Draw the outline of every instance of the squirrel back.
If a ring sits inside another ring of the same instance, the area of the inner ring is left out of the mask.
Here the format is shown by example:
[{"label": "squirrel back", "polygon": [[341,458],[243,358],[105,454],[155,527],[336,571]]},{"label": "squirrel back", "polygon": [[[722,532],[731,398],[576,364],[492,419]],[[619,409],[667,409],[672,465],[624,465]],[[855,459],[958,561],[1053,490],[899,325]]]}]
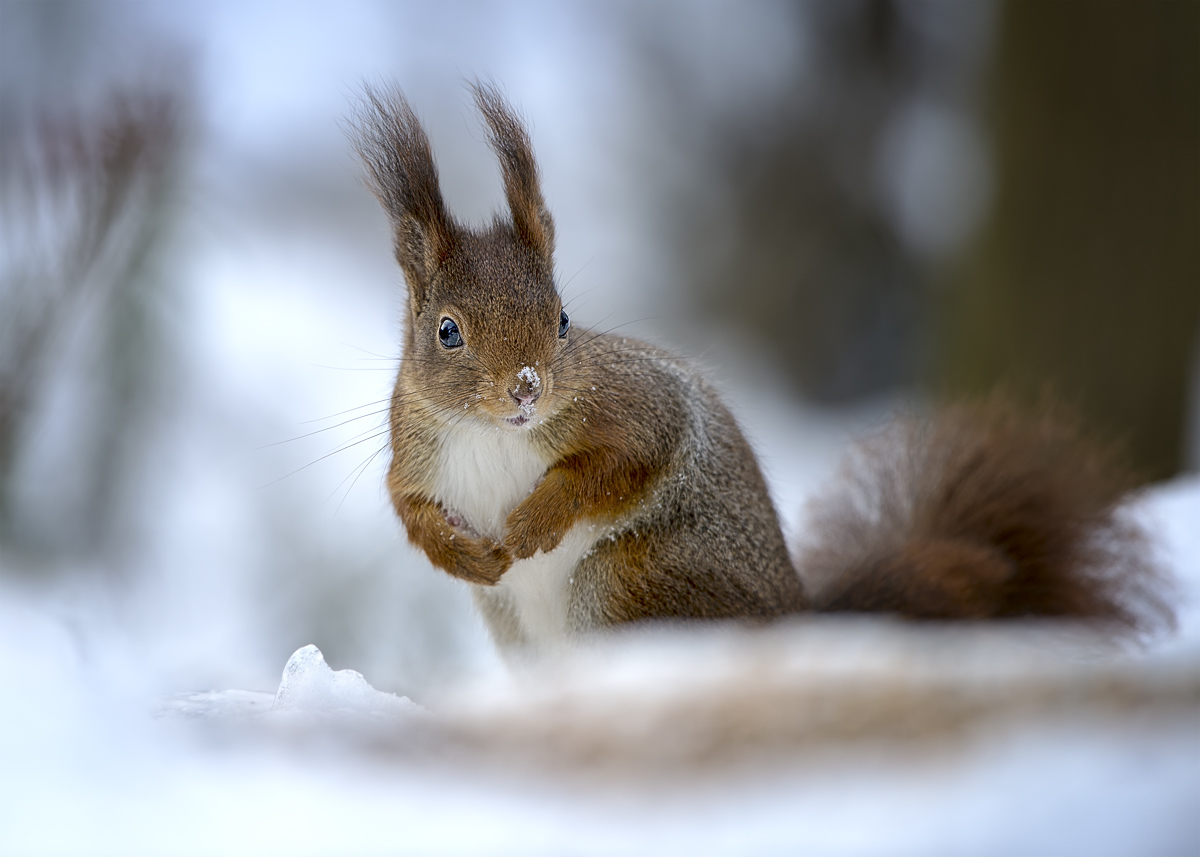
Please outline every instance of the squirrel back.
[{"label": "squirrel back", "polygon": [[429,141],[401,93],[367,91],[356,141],[371,186],[391,220],[396,257],[408,283],[404,349],[391,404],[388,490],[409,538],[439,568],[468,582],[497,643],[504,649],[544,648],[593,630],[639,620],[687,618],[767,618],[809,610],[867,610],[938,619],[1050,615],[1141,628],[1170,615],[1155,591],[1155,567],[1136,527],[1115,512],[1123,487],[1106,458],[1052,419],[1024,420],[999,404],[948,410],[929,424],[903,420],[884,438],[861,448],[842,488],[814,509],[812,538],[799,553],[799,574],[791,561],[757,460],[727,408],[693,365],[650,344],[571,326],[554,278],[554,230],[526,129],[495,88],[475,84],[474,96],[502,170],[508,212],[480,230],[458,223],[445,208]]}]

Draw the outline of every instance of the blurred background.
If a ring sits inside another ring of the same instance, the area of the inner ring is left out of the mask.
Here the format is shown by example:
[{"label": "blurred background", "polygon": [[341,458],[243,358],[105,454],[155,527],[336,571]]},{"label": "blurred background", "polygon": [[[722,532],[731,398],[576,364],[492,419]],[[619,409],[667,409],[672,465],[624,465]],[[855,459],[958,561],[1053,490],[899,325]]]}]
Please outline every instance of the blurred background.
[{"label": "blurred background", "polygon": [[482,222],[501,202],[499,177],[461,81],[479,76],[499,82],[529,122],[559,234],[558,272],[575,323],[623,330],[687,352],[712,369],[760,451],[785,522],[794,527],[802,497],[831,473],[847,436],[895,405],[1004,388],[1031,400],[1049,390],[1078,408],[1098,433],[1122,441],[1146,481],[1166,479],[1200,462],[1200,4],[1189,2],[902,2],[891,0],[714,3],[81,2],[4,0],[0,23],[0,587],[35,594],[75,630],[79,648],[116,631],[158,691],[238,686],[272,690],[290,652],[314,642],[333,666],[358,668],[377,687],[411,695],[494,662],[464,590],[406,547],[383,490],[383,411],[397,357],[402,285],[381,211],[362,185],[343,130],[363,82],[397,81],[428,126],[450,206],[466,221]]}]

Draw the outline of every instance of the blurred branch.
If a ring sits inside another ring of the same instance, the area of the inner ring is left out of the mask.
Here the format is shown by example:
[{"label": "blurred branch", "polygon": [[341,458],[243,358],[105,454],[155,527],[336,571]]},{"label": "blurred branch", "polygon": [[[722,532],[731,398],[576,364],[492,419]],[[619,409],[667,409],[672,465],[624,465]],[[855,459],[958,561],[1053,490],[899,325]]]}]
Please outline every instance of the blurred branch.
[{"label": "blurred branch", "polygon": [[160,234],[172,171],[181,149],[181,87],[164,86],[160,88],[115,88],[94,111],[75,110],[18,117],[12,109],[0,114],[0,538],[11,539],[14,514],[13,482],[45,390],[73,341],[94,327],[112,321],[105,309],[113,306],[137,279]]}]

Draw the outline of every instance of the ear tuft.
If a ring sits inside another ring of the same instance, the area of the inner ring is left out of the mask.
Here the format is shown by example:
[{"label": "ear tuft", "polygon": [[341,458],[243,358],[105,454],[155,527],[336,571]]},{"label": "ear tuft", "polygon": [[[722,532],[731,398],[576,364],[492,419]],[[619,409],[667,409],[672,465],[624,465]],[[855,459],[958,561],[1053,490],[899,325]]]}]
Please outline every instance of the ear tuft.
[{"label": "ear tuft", "polygon": [[411,308],[415,314],[424,306],[434,270],[452,247],[457,229],[446,210],[440,189],[437,170],[426,133],[402,92],[395,88],[376,89],[367,84],[350,132],[356,150],[366,170],[369,185],[388,215],[393,228],[395,254],[409,286]]},{"label": "ear tuft", "polygon": [[471,85],[476,104],[489,129],[489,141],[497,156],[502,169],[506,195],[518,238],[548,260],[553,255],[554,235],[553,223],[541,193],[539,174],[528,133],[514,111],[495,86],[477,81]]}]

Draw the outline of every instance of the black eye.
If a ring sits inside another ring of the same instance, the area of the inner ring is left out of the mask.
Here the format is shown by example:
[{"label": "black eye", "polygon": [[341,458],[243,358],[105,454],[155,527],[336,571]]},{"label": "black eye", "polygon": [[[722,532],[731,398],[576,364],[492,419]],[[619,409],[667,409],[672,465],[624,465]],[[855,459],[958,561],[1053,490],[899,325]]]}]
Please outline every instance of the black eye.
[{"label": "black eye", "polygon": [[443,318],[439,330],[439,338],[442,345],[446,348],[450,349],[457,348],[463,345],[463,341],[457,325],[451,318]]},{"label": "black eye", "polygon": [[565,310],[560,312],[560,321],[558,334],[559,338],[565,338],[566,335],[570,327],[570,320]]}]

